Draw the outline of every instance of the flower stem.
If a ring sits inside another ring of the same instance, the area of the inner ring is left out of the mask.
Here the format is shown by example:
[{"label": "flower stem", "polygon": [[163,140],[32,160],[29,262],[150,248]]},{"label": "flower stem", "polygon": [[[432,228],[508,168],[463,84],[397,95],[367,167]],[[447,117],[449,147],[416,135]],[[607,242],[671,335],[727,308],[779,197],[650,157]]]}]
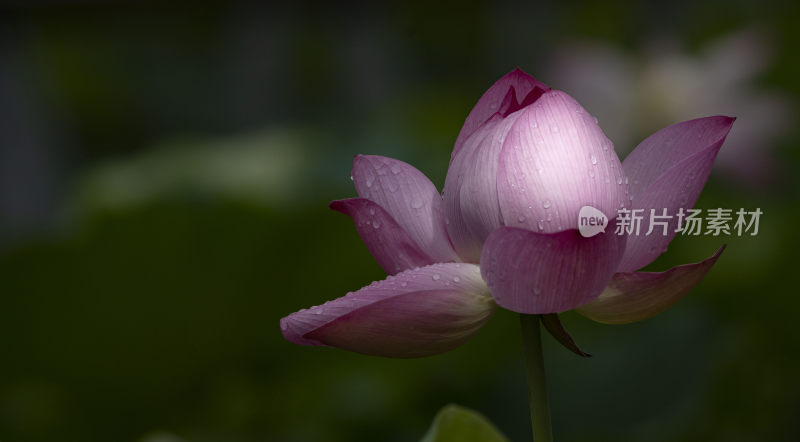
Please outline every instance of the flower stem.
[{"label": "flower stem", "polygon": [[520,314],[521,323],[529,396],[531,421],[533,433],[533,441],[538,442],[553,442],[550,413],[547,395],[545,373],[540,328],[540,316]]}]

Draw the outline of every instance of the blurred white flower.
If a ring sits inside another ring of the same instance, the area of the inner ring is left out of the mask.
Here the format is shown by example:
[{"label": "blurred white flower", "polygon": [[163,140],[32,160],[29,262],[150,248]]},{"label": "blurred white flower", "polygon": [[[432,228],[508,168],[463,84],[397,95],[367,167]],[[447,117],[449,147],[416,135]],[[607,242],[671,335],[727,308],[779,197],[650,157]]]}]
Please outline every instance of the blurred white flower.
[{"label": "blurred white flower", "polygon": [[720,152],[717,162],[720,171],[734,180],[744,179],[750,184],[762,182],[775,174],[777,162],[773,153],[776,143],[789,127],[792,117],[791,103],[776,91],[758,86],[757,80],[773,64],[769,38],[756,29],[747,29],[712,40],[695,53],[682,50],[680,42],[672,37],[654,41],[632,54],[608,43],[598,41],[571,44],[556,51],[549,68],[550,78],[556,80],[561,88],[576,97],[590,112],[598,117],[606,133],[615,143],[618,152],[624,155],[648,134],[659,128],[684,120],[709,115],[730,115],[738,118],[724,148]]},{"label": "blurred white flower", "polygon": [[283,207],[295,203],[311,168],[308,141],[301,131],[278,129],[221,139],[189,139],[169,141],[132,156],[116,159],[94,167],[85,173],[78,193],[80,205],[85,208],[117,209],[134,207],[169,198],[220,198],[237,200],[270,207]]}]

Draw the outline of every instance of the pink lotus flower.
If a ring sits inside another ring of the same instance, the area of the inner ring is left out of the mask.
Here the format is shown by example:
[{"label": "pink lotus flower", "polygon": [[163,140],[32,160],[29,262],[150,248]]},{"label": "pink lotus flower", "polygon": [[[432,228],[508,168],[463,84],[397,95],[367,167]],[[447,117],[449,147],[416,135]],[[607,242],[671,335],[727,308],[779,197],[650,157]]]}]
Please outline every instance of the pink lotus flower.
[{"label": "pink lotus flower", "polygon": [[706,181],[714,160],[732,124],[733,118],[717,116],[683,122],[666,128],[645,139],[622,163],[594,118],[566,93],[554,90],[517,69],[500,79],[484,94],[466,120],[454,147],[442,196],[420,171],[399,160],[376,156],[356,156],[351,173],[359,198],[334,201],[330,207],[350,216],[370,252],[390,276],[334,301],[289,315],[280,321],[285,339],[303,345],[332,346],[366,354],[396,357],[420,357],[448,351],[466,341],[486,323],[497,305],[516,312],[528,314],[553,314],[573,309],[594,320],[606,323],[629,323],[658,314],[682,297],[704,277],[725,246],[703,262],[679,266],[662,273],[635,272],[655,260],[675,235],[676,219],[670,226],[670,235],[620,236],[611,229],[587,239],[578,233],[578,213],[582,206],[593,206],[613,220],[618,209],[667,209],[670,214],[693,206]]}]

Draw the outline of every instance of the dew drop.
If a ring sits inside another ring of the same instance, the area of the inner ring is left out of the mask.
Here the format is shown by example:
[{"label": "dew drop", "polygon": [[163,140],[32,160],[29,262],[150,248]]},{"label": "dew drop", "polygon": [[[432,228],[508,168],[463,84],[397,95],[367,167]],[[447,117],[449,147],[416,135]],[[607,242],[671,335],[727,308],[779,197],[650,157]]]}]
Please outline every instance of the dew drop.
[{"label": "dew drop", "polygon": [[629,181],[628,177],[625,177],[624,182],[626,185],[630,182]]},{"label": "dew drop", "polygon": [[548,199],[547,199],[543,201],[543,208],[548,209],[550,206],[551,208],[551,201]]},{"label": "dew drop", "polygon": [[380,226],[381,225],[379,221],[377,220],[373,220],[372,223],[373,228],[378,229]]},{"label": "dew drop", "polygon": [[288,329],[288,325],[286,321],[281,321],[280,326],[281,330],[286,331]]},{"label": "dew drop", "polygon": [[542,220],[539,220],[537,224],[539,231],[543,231],[544,229],[544,225]]},{"label": "dew drop", "polygon": [[405,281],[402,281],[400,284],[401,287],[405,287],[409,284]]},{"label": "dew drop", "polygon": [[597,157],[593,154],[590,155],[590,160],[593,165],[596,165],[598,162]]},{"label": "dew drop", "polygon": [[423,201],[420,199],[415,199],[410,204],[413,209],[418,209],[422,207],[423,205]]},{"label": "dew drop", "polygon": [[453,277],[453,281],[457,283],[460,282],[461,279],[459,278],[461,277],[455,276]]},{"label": "dew drop", "polygon": [[617,180],[616,179],[618,185],[622,185],[623,180],[622,177],[618,177]]},{"label": "dew drop", "polygon": [[593,117],[593,119],[596,125],[597,123],[598,125],[599,121],[597,117]]},{"label": "dew drop", "polygon": [[589,175],[592,179],[593,178],[595,177],[595,173],[594,170],[589,170]]},{"label": "dew drop", "polygon": [[350,175],[350,180],[353,181],[354,181],[354,179],[353,175]]},{"label": "dew drop", "polygon": [[374,216],[375,214],[375,210],[374,208],[370,208],[369,210],[369,214]]},{"label": "dew drop", "polygon": [[441,275],[437,273],[432,276],[432,279],[436,281],[440,280],[441,276]]}]

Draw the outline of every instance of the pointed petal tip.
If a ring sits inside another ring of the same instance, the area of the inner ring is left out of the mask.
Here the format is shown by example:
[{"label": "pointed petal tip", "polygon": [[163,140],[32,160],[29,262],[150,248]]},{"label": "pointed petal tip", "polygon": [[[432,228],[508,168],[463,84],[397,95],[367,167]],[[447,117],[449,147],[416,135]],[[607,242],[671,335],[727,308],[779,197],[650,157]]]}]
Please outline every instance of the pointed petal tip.
[{"label": "pointed petal tip", "polygon": [[550,89],[549,87],[525,71],[520,67],[516,66],[513,70],[504,75],[499,81],[504,79],[521,78],[531,81],[548,90]]},{"label": "pointed petal tip", "polygon": [[712,258],[715,262],[717,260],[722,253],[727,247],[727,244],[722,244],[718,250],[712,255],[711,260]]},{"label": "pointed petal tip", "polygon": [[617,273],[600,296],[592,301],[577,308],[576,312],[599,323],[610,324],[627,324],[650,318],[664,311],[681,299],[702,281],[727,246],[723,244],[711,257],[699,262],[676,266],[664,272],[639,272]]},{"label": "pointed petal tip", "polygon": [[345,200],[334,200],[329,203],[328,207],[333,210],[344,214],[348,213],[347,203],[346,205]]}]

